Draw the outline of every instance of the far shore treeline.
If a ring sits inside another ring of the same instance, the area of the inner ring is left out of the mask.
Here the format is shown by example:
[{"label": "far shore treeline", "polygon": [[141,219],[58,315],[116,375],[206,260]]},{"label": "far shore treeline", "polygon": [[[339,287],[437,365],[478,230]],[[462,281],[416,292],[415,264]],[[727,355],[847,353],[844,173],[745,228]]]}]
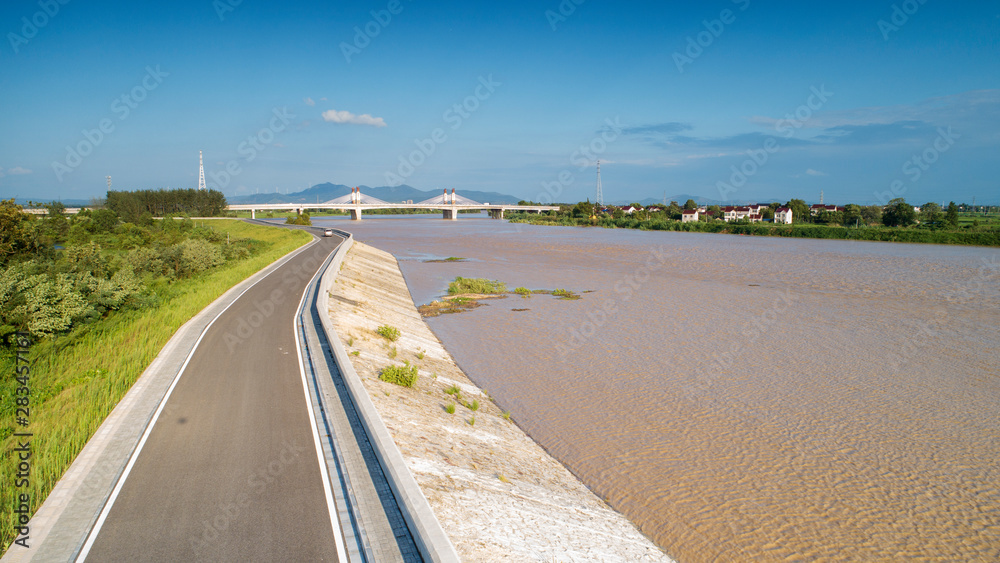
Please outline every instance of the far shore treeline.
[{"label": "far shore treeline", "polygon": [[[793,199],[784,204],[776,203],[764,204],[763,221],[751,222],[747,220],[724,221],[721,206],[711,205],[694,221],[682,221],[682,210],[698,209],[698,205],[691,199],[682,205],[672,201],[669,205],[652,205],[645,208],[636,203],[632,212],[628,213],[621,207],[596,205],[588,201],[561,205],[559,210],[542,214],[514,213],[508,215],[509,222],[542,225],[573,226],[590,226],[612,228],[808,238],[988,246],[1000,246],[1000,215],[964,204],[951,203],[945,207],[929,202],[917,208],[898,197],[884,206],[848,204],[833,211],[820,211],[814,215],[803,200]],[[775,211],[781,207],[793,209],[793,224],[772,223]]]}]

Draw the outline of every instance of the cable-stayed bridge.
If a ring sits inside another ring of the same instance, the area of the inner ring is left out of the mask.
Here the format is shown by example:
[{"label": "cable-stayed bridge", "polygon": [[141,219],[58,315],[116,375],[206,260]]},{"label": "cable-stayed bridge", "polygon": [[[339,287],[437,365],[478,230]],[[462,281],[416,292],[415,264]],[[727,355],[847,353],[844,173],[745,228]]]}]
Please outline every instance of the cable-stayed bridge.
[{"label": "cable-stayed bridge", "polygon": [[351,193],[322,203],[252,204],[243,204],[229,205],[227,210],[250,210],[252,218],[256,218],[256,211],[286,211],[293,210],[301,214],[303,209],[328,209],[349,211],[352,220],[360,220],[364,210],[385,209],[424,209],[441,210],[444,219],[456,220],[460,210],[487,210],[492,218],[502,219],[505,211],[524,211],[538,213],[543,211],[558,210],[559,206],[533,205],[513,205],[480,203],[455,193],[453,188],[450,193],[445,189],[441,195],[416,203],[392,203],[362,194],[360,188],[352,188]]}]

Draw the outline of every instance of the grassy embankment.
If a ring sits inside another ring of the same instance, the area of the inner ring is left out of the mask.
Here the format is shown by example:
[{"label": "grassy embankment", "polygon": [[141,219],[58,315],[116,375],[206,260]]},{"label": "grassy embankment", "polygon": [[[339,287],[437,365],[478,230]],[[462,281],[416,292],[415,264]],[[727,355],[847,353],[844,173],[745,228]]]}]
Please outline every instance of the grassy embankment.
[{"label": "grassy embankment", "polygon": [[859,228],[814,224],[798,224],[788,225],[727,223],[722,221],[696,222],[684,222],[658,219],[646,220],[635,218],[601,218],[595,220],[563,216],[523,215],[510,217],[510,222],[540,225],[575,226],[594,226],[608,228],[735,234],[744,235],[893,242],[993,246],[1000,246],[1000,228],[983,225],[975,227],[952,229],[935,229],[916,227],[863,226]]},{"label": "grassy embankment", "polygon": [[[216,229],[233,237],[255,239],[263,249],[257,254],[172,284],[161,296],[161,303],[156,308],[118,312],[79,330],[43,340],[33,345],[28,353],[31,363],[30,395],[31,399],[30,425],[27,429],[16,427],[12,400],[14,363],[9,356],[0,360],[0,367],[5,375],[0,386],[6,395],[1,419],[3,462],[0,471],[0,541],[5,549],[13,540],[14,493],[30,493],[32,513],[37,509],[95,431],[179,327],[230,288],[311,239],[307,232],[256,226],[233,220],[219,220],[211,223]],[[11,431],[33,432],[30,483],[27,489],[14,487],[16,464],[11,452],[15,446]]]}]

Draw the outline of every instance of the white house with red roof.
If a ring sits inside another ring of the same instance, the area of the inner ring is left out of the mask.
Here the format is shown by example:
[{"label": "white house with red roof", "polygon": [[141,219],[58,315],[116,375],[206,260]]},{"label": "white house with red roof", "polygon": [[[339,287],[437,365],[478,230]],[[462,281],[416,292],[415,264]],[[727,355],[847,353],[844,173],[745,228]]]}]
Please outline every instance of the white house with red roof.
[{"label": "white house with red roof", "polygon": [[792,224],[793,220],[793,216],[792,209],[787,207],[781,207],[775,210],[774,219],[774,224]]},{"label": "white house with red roof", "polygon": [[697,222],[699,219],[699,210],[695,209],[696,210],[682,210],[682,222]]},{"label": "white house with red roof", "polygon": [[839,207],[835,205],[814,204],[810,208],[810,215],[814,216],[818,215],[821,211],[828,211],[832,212],[837,211],[842,211],[845,209],[843,207]]}]

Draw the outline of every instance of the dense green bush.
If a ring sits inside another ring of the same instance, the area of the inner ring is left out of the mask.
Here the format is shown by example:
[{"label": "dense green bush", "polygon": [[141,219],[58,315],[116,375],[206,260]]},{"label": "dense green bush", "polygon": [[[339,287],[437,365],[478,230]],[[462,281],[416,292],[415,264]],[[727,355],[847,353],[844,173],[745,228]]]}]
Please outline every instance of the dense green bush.
[{"label": "dense green bush", "polygon": [[380,372],[379,379],[391,383],[405,387],[413,387],[418,379],[417,366],[401,366],[393,365],[385,368]]},{"label": "dense green bush", "polygon": [[[0,203],[0,262],[4,267],[0,280],[0,339],[17,330],[26,330],[37,338],[44,338],[105,317],[112,311],[154,307],[174,281],[196,276],[231,261],[247,258],[262,249],[261,243],[246,239],[229,240],[226,234],[195,224],[190,218],[154,220],[146,213],[136,223],[120,222],[116,213],[106,209],[84,210],[78,215],[67,217],[51,209],[49,216],[33,217],[9,200]],[[56,251],[57,245],[66,247]]]},{"label": "dense green bush", "polygon": [[468,278],[456,277],[454,281],[450,282],[448,292],[451,295],[466,294],[498,294],[507,292],[506,285],[503,281],[490,280],[483,278]]},{"label": "dense green bush", "polygon": [[310,226],[312,225],[309,213],[304,212],[296,217],[291,217],[291,216],[286,219],[286,224],[295,225],[299,225]]},{"label": "dense green bush", "polygon": [[375,332],[390,341],[395,342],[400,336],[400,331],[395,327],[387,325],[382,325],[377,328]]}]

